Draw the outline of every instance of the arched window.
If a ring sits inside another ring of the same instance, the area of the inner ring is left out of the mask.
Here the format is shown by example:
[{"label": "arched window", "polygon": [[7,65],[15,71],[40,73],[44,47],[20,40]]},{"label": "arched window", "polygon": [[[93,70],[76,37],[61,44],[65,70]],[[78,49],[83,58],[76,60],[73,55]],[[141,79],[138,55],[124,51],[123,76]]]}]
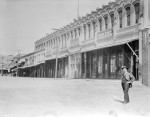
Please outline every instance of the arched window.
[{"label": "arched window", "polygon": [[55,39],[53,39],[54,45],[55,48]]},{"label": "arched window", "polygon": [[84,38],[86,41],[86,25],[84,25]]},{"label": "arched window", "polygon": [[123,16],[122,10],[120,10],[118,11],[119,15],[119,27],[122,28],[122,19],[123,21],[122,16],[123,18],[122,14]]},{"label": "arched window", "polygon": [[69,40],[70,36],[68,32],[67,35],[67,40]]},{"label": "arched window", "polygon": [[89,22],[88,26],[89,38],[91,37],[91,26]]},{"label": "arched window", "polygon": [[135,22],[136,24],[139,23],[139,17],[140,11],[140,7],[139,3],[137,3],[134,5],[135,9]]},{"label": "arched window", "polygon": [[73,31],[71,31],[71,39],[73,39]]},{"label": "arched window", "polygon": [[94,20],[93,22],[93,36],[95,37],[96,26],[96,22]]},{"label": "arched window", "polygon": [[74,29],[75,39],[77,38],[77,31],[78,30]]},{"label": "arched window", "polygon": [[53,43],[51,39],[50,44],[52,49],[53,47]]},{"label": "arched window", "polygon": [[62,46],[60,47],[63,47],[63,40],[64,42],[63,38],[63,34],[61,39],[62,41]]},{"label": "arched window", "polygon": [[100,31],[102,31],[102,19],[100,17],[99,22]]},{"label": "arched window", "polygon": [[111,22],[111,27],[114,27],[114,13],[112,13],[110,14]]},{"label": "arched window", "polygon": [[47,49],[48,51],[48,40],[46,43]]},{"label": "arched window", "polygon": [[108,16],[106,16],[104,17],[105,23],[105,29],[108,29]]},{"label": "arched window", "polygon": [[49,51],[52,47],[52,41],[50,39],[49,44]]},{"label": "arched window", "polygon": [[126,8],[127,20],[127,26],[130,26],[131,20],[130,22],[131,15],[131,11],[130,7],[128,7]]},{"label": "arched window", "polygon": [[79,26],[78,30],[78,34],[80,38],[81,31],[81,28]]},{"label": "arched window", "polygon": [[66,45],[66,34],[64,34],[65,42],[65,47]]}]

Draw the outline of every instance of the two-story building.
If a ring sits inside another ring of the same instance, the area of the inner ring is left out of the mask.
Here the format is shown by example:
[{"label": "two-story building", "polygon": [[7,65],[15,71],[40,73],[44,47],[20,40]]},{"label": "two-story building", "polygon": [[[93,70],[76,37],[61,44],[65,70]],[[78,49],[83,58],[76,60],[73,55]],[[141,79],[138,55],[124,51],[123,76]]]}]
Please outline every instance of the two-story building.
[{"label": "two-story building", "polygon": [[150,68],[150,6],[150,0],[117,0],[114,2],[109,2],[108,5],[103,5],[102,8],[98,8],[85,16],[81,17],[69,24],[35,42],[35,52],[39,51],[42,52],[34,57],[45,56],[45,61],[43,66],[39,68],[42,72],[43,76],[52,78],[56,77],[60,78],[64,77],[69,78],[88,78],[111,79],[120,79],[121,75],[121,66],[126,65],[129,69],[129,71],[133,73],[137,80],[142,79],[142,82],[146,85],[150,85]]}]

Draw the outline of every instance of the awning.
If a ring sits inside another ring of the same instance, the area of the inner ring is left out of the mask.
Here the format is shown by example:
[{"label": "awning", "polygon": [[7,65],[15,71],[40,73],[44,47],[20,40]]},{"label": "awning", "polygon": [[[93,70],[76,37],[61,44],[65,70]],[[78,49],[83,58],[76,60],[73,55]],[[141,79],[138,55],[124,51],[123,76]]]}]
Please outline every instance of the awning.
[{"label": "awning", "polygon": [[38,65],[37,63],[36,65],[32,65],[28,66],[18,67],[19,70],[19,68],[23,69],[36,66],[37,65]]},{"label": "awning", "polygon": [[117,46],[129,43],[130,42],[137,40],[140,40],[138,39],[133,39],[131,40],[130,38],[129,40],[119,41],[117,40],[111,41],[105,44],[98,45],[94,47],[89,48],[84,51],[84,49],[81,49],[81,52],[85,52],[93,50],[101,49],[110,47]]}]

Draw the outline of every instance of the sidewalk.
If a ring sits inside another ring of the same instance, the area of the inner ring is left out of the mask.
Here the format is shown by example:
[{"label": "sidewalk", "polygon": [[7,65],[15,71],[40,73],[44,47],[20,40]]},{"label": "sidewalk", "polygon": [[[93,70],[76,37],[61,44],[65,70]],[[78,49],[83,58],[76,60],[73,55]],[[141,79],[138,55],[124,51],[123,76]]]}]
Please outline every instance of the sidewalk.
[{"label": "sidewalk", "polygon": [[104,117],[127,117],[125,116],[132,117],[150,117],[150,88],[144,86],[138,81],[133,82],[133,88],[131,88],[129,92],[130,96],[130,103],[125,105],[120,102],[123,101],[123,92],[122,92],[120,80],[109,80],[87,79],[68,79],[70,80],[61,79],[57,80],[45,78],[32,78],[0,77],[0,91],[4,93],[0,93],[0,117],[59,117]]}]

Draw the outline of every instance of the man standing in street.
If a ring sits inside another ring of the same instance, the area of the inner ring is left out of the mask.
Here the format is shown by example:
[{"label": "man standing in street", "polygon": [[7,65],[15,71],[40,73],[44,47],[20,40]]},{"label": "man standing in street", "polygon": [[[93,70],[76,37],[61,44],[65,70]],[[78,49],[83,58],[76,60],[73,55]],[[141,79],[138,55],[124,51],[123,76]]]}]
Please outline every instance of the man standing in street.
[{"label": "man standing in street", "polygon": [[123,73],[121,81],[122,87],[124,94],[124,102],[123,103],[125,104],[129,103],[129,96],[128,92],[130,87],[132,87],[132,83],[135,79],[133,75],[127,71],[127,67],[126,66],[122,66],[122,69]]}]

